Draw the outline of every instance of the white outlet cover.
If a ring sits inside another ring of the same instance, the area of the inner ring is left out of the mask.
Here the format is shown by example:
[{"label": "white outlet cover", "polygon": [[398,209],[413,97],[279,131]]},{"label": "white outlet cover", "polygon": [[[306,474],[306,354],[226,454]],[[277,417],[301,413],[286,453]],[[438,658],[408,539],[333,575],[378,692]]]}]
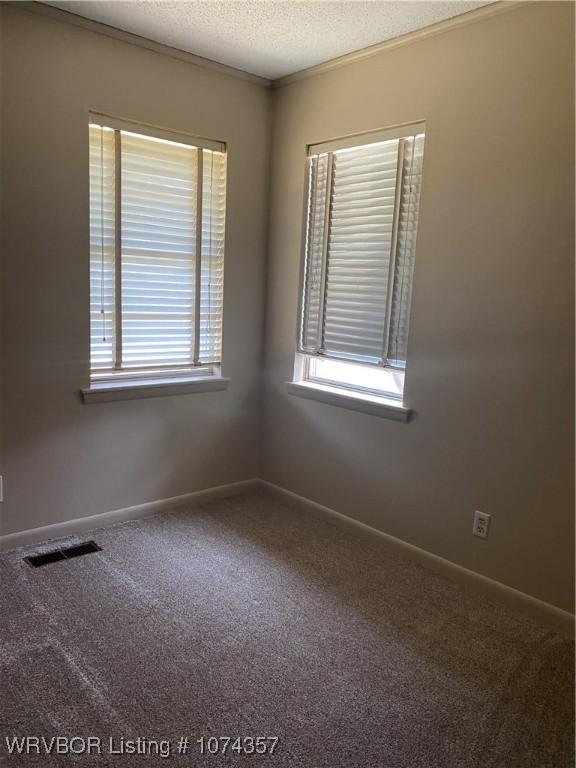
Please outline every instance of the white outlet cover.
[{"label": "white outlet cover", "polygon": [[486,513],[476,510],[474,514],[473,529],[473,535],[482,538],[487,538],[490,521],[490,514]]}]

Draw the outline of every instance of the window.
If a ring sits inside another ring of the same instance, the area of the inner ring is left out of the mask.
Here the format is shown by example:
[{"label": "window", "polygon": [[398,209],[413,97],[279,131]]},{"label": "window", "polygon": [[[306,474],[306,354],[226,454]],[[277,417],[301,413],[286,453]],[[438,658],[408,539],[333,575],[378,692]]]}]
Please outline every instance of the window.
[{"label": "window", "polygon": [[90,230],[91,382],[187,378],[192,375],[218,375],[221,356],[226,175],[225,145],[92,115],[89,128],[90,148]]},{"label": "window", "polygon": [[309,147],[304,257],[295,380],[308,384],[343,390],[353,395],[379,396],[402,402],[422,170],[424,143],[424,126],[420,124]]}]

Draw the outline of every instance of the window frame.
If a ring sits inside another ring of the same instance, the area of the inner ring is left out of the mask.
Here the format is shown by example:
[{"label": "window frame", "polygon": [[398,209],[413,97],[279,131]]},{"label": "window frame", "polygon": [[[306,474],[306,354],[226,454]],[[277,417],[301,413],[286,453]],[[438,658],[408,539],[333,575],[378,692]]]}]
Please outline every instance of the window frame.
[{"label": "window frame", "polygon": [[313,370],[317,362],[328,361],[344,367],[352,366],[362,369],[369,368],[373,371],[381,371],[385,373],[395,374],[402,377],[402,393],[404,384],[404,370],[396,369],[392,370],[390,366],[370,366],[352,361],[343,361],[319,356],[303,355],[302,380],[315,384],[377,397],[402,401],[404,395],[384,388],[372,387],[339,380],[335,378],[326,377]]},{"label": "window frame", "polygon": [[[222,375],[222,361],[198,364],[191,361],[189,365],[179,365],[128,367],[120,367],[116,370],[106,369],[99,370],[92,367],[92,351],[90,343],[89,368],[89,386],[81,390],[83,402],[94,402],[200,391],[220,390],[227,387],[229,380]],[[122,256],[121,207],[117,206],[121,193],[121,174],[117,172],[120,165],[120,143],[117,137],[123,132],[152,139],[184,145],[200,151],[197,174],[202,175],[202,150],[209,150],[227,155],[227,145],[225,141],[211,139],[190,133],[117,117],[90,110],[88,114],[87,125],[114,130],[116,164],[113,182],[115,190],[115,229],[114,264],[118,264]],[[118,316],[122,317],[121,296],[115,295],[115,333],[123,333],[122,323],[117,322]],[[193,267],[196,274],[196,301],[199,303],[201,260],[196,252]],[[194,325],[194,348],[199,349],[199,328]],[[201,214],[204,196],[197,199],[197,215]],[[199,240],[203,237],[201,224],[196,235]]]},{"label": "window frame", "polygon": [[[369,398],[381,400],[384,412],[397,407],[403,414],[401,420],[408,420],[411,410],[404,405],[404,387],[407,362],[385,358],[380,364],[352,360],[305,349],[301,343],[302,339],[306,296],[305,291],[307,264],[307,248],[311,193],[311,176],[308,166],[311,156],[367,146],[386,141],[426,135],[426,124],[423,119],[390,127],[353,134],[343,137],[307,144],[305,154],[305,178],[302,207],[302,222],[296,334],[296,349],[293,380],[288,383],[288,389],[292,394],[342,405],[358,410],[366,410],[361,406],[347,405],[346,401]],[[311,364],[316,359],[325,359],[372,369],[390,370],[402,376],[402,394],[362,386],[318,377],[311,372]],[[386,308],[387,322],[392,310],[391,301],[391,288],[393,284],[393,268],[388,279],[389,303]],[[397,257],[397,230],[391,248],[391,260],[395,269]],[[342,395],[342,402],[336,402],[333,397],[324,397],[324,390],[331,390]],[[399,208],[401,189],[401,180],[396,187],[395,208]],[[326,260],[328,247],[325,243],[322,282],[326,281]],[[313,398],[307,390],[314,388],[318,390]],[[398,227],[398,211],[395,215],[395,226]],[[329,213],[325,225],[329,226]],[[382,412],[376,415],[388,415]],[[375,413],[373,408],[368,412]],[[331,187],[331,181],[326,188]],[[399,166],[401,161],[399,152]]]}]

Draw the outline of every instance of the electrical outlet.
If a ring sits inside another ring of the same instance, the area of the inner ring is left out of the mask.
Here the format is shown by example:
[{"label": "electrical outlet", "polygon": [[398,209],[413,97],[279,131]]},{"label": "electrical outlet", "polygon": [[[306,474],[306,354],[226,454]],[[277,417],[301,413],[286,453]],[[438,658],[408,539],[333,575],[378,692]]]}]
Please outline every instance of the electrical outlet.
[{"label": "electrical outlet", "polygon": [[473,535],[483,538],[487,538],[490,521],[490,514],[479,511],[475,511],[474,515],[473,528]]}]

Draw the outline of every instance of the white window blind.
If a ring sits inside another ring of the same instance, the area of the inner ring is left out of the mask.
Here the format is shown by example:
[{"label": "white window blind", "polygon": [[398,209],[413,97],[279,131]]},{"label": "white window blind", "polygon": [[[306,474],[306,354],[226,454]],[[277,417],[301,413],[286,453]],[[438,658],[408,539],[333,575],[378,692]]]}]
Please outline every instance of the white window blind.
[{"label": "white window blind", "polygon": [[91,367],[93,377],[175,375],[217,365],[221,360],[226,171],[226,151],[156,137],[146,133],[93,123],[90,127],[91,310]]},{"label": "white window blind", "polygon": [[424,133],[415,131],[412,135],[399,135],[383,140],[334,142],[334,148],[324,144],[318,152],[312,146],[308,159],[308,197],[299,350],[309,354],[375,365],[401,367],[405,365],[424,143]]}]

